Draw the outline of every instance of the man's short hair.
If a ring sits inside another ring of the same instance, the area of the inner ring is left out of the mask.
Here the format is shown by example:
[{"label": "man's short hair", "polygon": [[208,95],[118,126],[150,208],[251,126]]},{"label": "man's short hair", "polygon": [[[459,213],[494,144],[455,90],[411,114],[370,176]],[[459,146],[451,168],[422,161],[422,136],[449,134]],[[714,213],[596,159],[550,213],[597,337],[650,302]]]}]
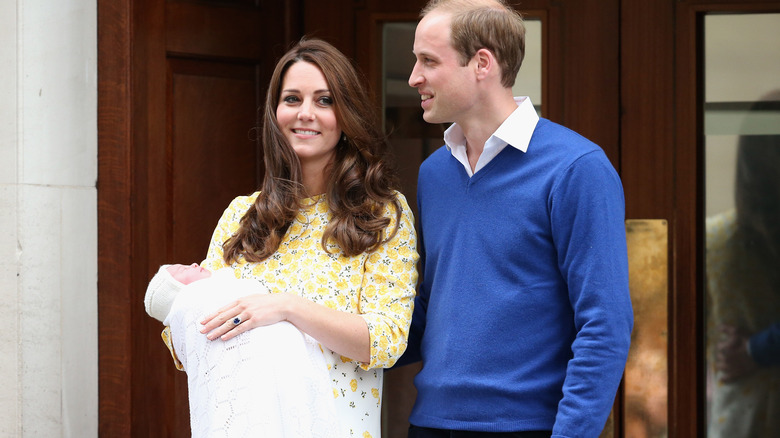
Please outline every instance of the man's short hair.
[{"label": "man's short hair", "polygon": [[503,0],[431,0],[421,11],[421,18],[435,11],[451,15],[451,44],[458,53],[462,65],[466,65],[479,49],[487,49],[494,55],[501,69],[501,84],[509,89],[513,86],[524,57],[525,41],[525,26],[521,15]]}]

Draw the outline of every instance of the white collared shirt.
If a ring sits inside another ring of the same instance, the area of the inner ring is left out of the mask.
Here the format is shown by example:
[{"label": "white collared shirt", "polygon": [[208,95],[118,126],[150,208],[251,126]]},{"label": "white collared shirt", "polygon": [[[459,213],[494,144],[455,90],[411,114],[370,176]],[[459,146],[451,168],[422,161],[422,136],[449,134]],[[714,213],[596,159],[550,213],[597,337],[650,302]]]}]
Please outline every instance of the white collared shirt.
[{"label": "white collared shirt", "polygon": [[454,123],[444,132],[444,142],[450,152],[457,160],[463,164],[469,177],[471,177],[490,162],[494,158],[508,145],[512,146],[521,151],[526,152],[532,135],[539,118],[529,97],[523,96],[514,98],[519,108],[515,109],[485,143],[484,148],[476,163],[473,173],[470,165],[466,150],[466,139],[461,127]]}]

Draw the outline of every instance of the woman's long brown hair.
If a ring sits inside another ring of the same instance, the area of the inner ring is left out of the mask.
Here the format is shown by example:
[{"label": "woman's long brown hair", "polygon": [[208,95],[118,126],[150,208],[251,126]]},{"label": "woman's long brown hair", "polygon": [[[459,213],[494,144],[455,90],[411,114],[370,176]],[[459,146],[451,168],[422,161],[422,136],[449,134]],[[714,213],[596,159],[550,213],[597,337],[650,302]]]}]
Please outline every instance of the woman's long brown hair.
[{"label": "woman's long brown hair", "polygon": [[[224,245],[224,261],[230,264],[241,256],[251,262],[259,262],[269,257],[276,251],[307,196],[303,187],[300,161],[279,127],[276,115],[284,76],[290,66],[297,62],[308,62],[318,67],[324,75],[331,93],[335,115],[343,134],[336,147],[333,162],[329,165],[326,198],[332,217],[323,235],[321,246],[328,252],[326,242],[332,237],[345,255],[350,256],[373,251],[396,234],[400,222],[401,208],[394,192],[398,186],[394,170],[389,163],[387,138],[381,132],[371,100],[364,86],[364,82],[348,58],[330,44],[318,39],[303,39],[279,60],[274,71],[267,91],[262,128],[265,173],[259,195],[253,205],[241,219],[239,229]],[[390,204],[394,205],[395,225],[389,233],[385,231],[392,221],[385,214],[385,208]]]}]

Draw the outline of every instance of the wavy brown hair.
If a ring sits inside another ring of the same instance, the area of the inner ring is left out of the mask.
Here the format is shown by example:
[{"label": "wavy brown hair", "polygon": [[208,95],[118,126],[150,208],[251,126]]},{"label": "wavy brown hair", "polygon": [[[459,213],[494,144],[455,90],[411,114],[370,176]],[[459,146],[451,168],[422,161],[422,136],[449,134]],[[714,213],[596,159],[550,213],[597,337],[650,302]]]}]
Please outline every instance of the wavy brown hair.
[{"label": "wavy brown hair", "polygon": [[[285,74],[293,63],[306,62],[315,65],[323,73],[329,88],[338,125],[343,133],[337,144],[333,160],[328,167],[326,200],[333,216],[324,232],[321,243],[324,250],[329,252],[326,243],[330,238],[334,239],[344,254],[350,256],[373,251],[396,234],[400,223],[401,207],[395,193],[398,186],[396,174],[390,162],[387,138],[382,134],[371,99],[364,85],[364,81],[348,58],[332,45],[321,40],[304,38],[279,60],[272,75],[266,97],[261,133],[264,155],[265,172],[260,192],[253,205],[241,219],[239,229],[224,245],[224,261],[230,264],[241,256],[251,262],[260,262],[271,256],[278,248],[284,236],[309,195],[303,189],[301,164],[298,157],[279,127],[276,113]],[[396,219],[393,229],[387,232],[391,220],[384,212],[389,205],[393,205]]]}]

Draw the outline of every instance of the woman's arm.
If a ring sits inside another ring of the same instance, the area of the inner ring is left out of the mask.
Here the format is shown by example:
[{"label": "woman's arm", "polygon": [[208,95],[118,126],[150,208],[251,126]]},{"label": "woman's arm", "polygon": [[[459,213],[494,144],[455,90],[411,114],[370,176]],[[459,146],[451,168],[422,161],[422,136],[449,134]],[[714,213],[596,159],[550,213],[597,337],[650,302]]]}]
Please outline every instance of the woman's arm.
[{"label": "woman's arm", "polygon": [[[370,352],[368,326],[363,318],[359,315],[332,309],[296,295],[285,293],[247,296],[220,309],[203,320],[204,327],[200,330],[211,340],[219,337],[223,340],[228,340],[245,331],[283,321],[287,321],[319,341],[322,345],[344,356],[365,363],[370,362]],[[236,326],[233,322],[236,317],[240,318],[241,323]]]},{"label": "woman's arm", "polygon": [[[392,367],[406,349],[414,304],[415,292],[418,277],[417,264],[419,257],[417,250],[417,241],[413,215],[403,195],[396,193],[402,212],[397,233],[369,256],[365,263],[362,288],[359,303],[359,313],[368,326],[371,351],[370,362],[360,366],[365,369]],[[392,219],[389,230],[396,225],[394,206],[388,206],[385,214]]]},{"label": "woman's arm", "polygon": [[[341,355],[363,363],[365,369],[391,366],[405,350],[417,278],[416,263],[418,259],[413,217],[404,198],[399,194],[403,212],[399,229],[395,236],[367,257],[363,265],[363,280],[358,299],[357,313],[338,311],[292,294],[281,293],[248,297],[224,307],[205,319],[202,333],[207,333],[210,339],[221,337],[226,340],[253,328],[282,321],[288,321],[320,342],[324,346]],[[394,209],[388,208],[388,215],[395,219]],[[237,316],[241,322],[237,327],[233,322]]]}]

